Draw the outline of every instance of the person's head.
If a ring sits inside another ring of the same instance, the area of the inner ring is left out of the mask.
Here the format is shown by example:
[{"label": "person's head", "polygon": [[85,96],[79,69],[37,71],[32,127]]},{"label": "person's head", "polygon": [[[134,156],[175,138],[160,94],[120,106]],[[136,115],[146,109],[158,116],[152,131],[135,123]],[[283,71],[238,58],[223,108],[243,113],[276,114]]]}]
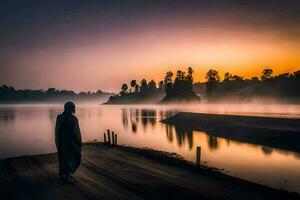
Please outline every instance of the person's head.
[{"label": "person's head", "polygon": [[64,107],[64,111],[67,113],[71,114],[75,114],[75,104],[72,102],[68,102],[66,103],[65,103]]}]

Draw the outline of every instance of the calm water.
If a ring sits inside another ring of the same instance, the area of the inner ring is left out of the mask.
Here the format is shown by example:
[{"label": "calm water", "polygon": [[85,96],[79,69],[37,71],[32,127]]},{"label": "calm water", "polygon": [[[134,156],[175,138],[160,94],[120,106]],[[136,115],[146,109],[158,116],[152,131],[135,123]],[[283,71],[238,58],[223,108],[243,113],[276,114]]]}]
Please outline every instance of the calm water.
[{"label": "calm water", "polygon": [[[158,121],[172,115],[179,111],[187,111],[211,113],[220,113],[250,115],[269,116],[300,118],[300,106],[290,105],[255,106],[243,105],[203,105],[179,107],[175,106],[92,106],[84,105],[86,106],[78,106],[76,114],[80,121],[83,140],[88,141],[96,139],[103,142],[103,134],[107,128],[114,130],[118,135],[118,143],[139,147],[147,147],[170,152],[175,152],[181,155],[186,159],[191,161],[195,161],[196,146],[201,146],[201,162],[206,165],[223,169],[225,173],[238,177],[277,188],[300,192],[300,154],[252,144],[242,143],[227,139],[209,136],[205,132],[191,131],[184,131],[174,127],[165,125]],[[62,110],[62,106],[54,105],[15,105],[3,106],[0,106],[0,158],[5,158],[14,156],[53,152],[55,151],[54,138],[54,126],[56,117]]]}]

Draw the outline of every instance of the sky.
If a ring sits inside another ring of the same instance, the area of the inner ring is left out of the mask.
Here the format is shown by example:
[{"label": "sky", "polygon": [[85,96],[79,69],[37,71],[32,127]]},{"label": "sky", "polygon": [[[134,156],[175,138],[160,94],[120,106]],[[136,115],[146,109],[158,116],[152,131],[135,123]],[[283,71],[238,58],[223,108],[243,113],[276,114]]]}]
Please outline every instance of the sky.
[{"label": "sky", "polygon": [[88,90],[95,91],[99,89],[106,91],[118,91],[122,83],[128,82],[133,79],[139,80],[143,79],[159,81],[163,79],[165,72],[191,67],[195,70],[194,80],[203,82],[207,71],[212,68],[218,70],[222,75],[228,72],[246,77],[259,76],[263,68],[272,68],[276,74],[295,71],[300,69],[300,0],[251,0],[247,1],[233,0],[75,0],[1,0],[0,5],[0,84],[11,85],[19,89],[29,88],[34,89],[45,89],[52,87],[63,89],[71,89],[77,91]]}]

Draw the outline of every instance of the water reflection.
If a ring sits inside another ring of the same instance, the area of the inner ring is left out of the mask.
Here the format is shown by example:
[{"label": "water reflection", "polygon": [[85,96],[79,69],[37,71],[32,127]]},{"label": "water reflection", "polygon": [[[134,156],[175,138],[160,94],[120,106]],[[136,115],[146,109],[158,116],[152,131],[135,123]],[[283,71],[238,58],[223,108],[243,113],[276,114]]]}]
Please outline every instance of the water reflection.
[{"label": "water reflection", "polygon": [[[219,147],[219,138],[214,136],[208,135],[207,134],[208,147],[212,150],[217,150]],[[230,146],[229,142],[228,144],[227,142],[228,146]]]},{"label": "water reflection", "polygon": [[273,148],[268,147],[266,146],[262,146],[261,148],[263,153],[266,155],[271,155],[273,151]]},{"label": "water reflection", "polygon": [[130,122],[131,129],[133,133],[137,133],[139,131],[138,128],[138,124],[141,124],[142,125],[144,130],[146,130],[148,126],[152,126],[150,127],[155,128],[157,124],[157,111],[153,109],[149,110],[150,109],[129,109],[129,111],[128,113],[128,109],[122,109],[122,123],[124,128],[128,128]]},{"label": "water reflection", "polygon": [[[175,136],[177,143],[179,147],[185,146],[187,141],[187,147],[191,150],[194,146],[193,130],[188,129],[184,129],[176,126],[164,125],[158,122],[157,117],[160,120],[164,119],[173,115],[177,112],[176,111],[162,110],[158,111],[153,109],[134,109],[122,109],[122,123],[124,128],[128,128],[130,125],[132,133],[136,134],[140,131],[144,132],[148,127],[156,128],[156,126],[165,126],[165,132],[167,140],[171,143],[175,142],[174,141],[174,136]],[[217,150],[219,147],[218,138],[213,136],[207,135],[208,147],[212,150]],[[138,130],[138,126],[139,127],[143,126],[143,130]],[[230,144],[229,140],[227,140],[227,144]]]},{"label": "water reflection", "polygon": [[127,109],[122,109],[122,123],[125,129],[126,128],[128,127],[128,120],[127,113]]},{"label": "water reflection", "polygon": [[[169,143],[173,143],[175,140],[179,147],[183,147],[187,146],[189,150],[192,150],[194,146],[193,130],[188,129],[169,125],[164,125],[157,122],[175,114],[177,111],[163,110],[158,111],[153,109],[134,109],[132,108],[128,109],[122,108],[122,123],[124,128],[131,127],[131,133],[136,134],[139,132],[144,132],[148,127],[157,128],[157,126],[164,126],[166,137]],[[208,133],[206,136],[207,146],[210,150],[215,151],[220,148],[220,137],[213,136]],[[273,149],[265,146],[261,146],[262,152],[266,155],[272,155]],[[223,139],[228,147],[230,146],[230,141],[232,140],[227,139]],[[140,127],[143,127],[143,129],[139,130]]]},{"label": "water reflection", "polygon": [[194,142],[193,139],[193,134],[192,130],[183,129],[178,127],[175,127],[175,133],[177,141],[179,146],[181,146],[185,144],[185,141],[187,138],[188,144],[189,149],[192,149],[193,147]]},{"label": "water reflection", "polygon": [[[203,132],[190,130],[163,124],[158,122],[175,114],[177,109],[155,106],[78,106],[76,114],[79,119],[84,142],[96,139],[102,142],[103,134],[107,128],[113,129],[118,135],[118,139],[119,143],[138,147],[147,147],[159,150],[178,153],[186,159],[194,162],[196,157],[196,150],[197,146],[201,146],[201,156],[202,164],[224,169],[234,176],[243,178],[248,180],[282,189],[287,189],[300,192],[300,154],[292,152],[283,151],[263,146],[249,144],[212,136]],[[52,152],[55,151],[54,136],[54,128],[56,116],[62,111],[63,106],[16,106],[0,107],[0,158],[21,155]]]},{"label": "water reflection", "polygon": [[173,126],[167,125],[165,126],[166,130],[166,135],[169,142],[173,142]]},{"label": "water reflection", "polygon": [[12,121],[16,120],[15,119],[15,109],[11,108],[7,108],[7,109],[0,110],[0,123],[6,123]]},{"label": "water reflection", "polygon": [[[202,153],[202,163],[211,166],[224,169],[233,175],[257,182],[271,185],[280,188],[289,188],[296,187],[300,189],[300,185],[296,184],[296,180],[286,173],[281,172],[285,165],[288,169],[290,164],[282,158],[287,158],[292,155],[296,166],[300,167],[299,157],[300,154],[282,151],[268,147],[251,144],[243,143],[210,135],[205,133],[159,123],[159,121],[167,117],[174,115],[176,111],[165,110],[143,109],[131,109],[122,109],[122,119],[124,128],[131,127],[130,133],[139,136],[140,138],[145,137],[138,145],[150,147],[168,151],[174,151],[182,155],[188,160],[195,161],[196,147],[201,145]],[[162,137],[161,139],[161,134],[165,135],[165,139],[172,147],[161,147],[165,145]],[[283,180],[288,180],[294,182],[288,186],[281,184],[286,184]],[[265,168],[273,172],[268,173],[264,172]],[[146,138],[145,133],[151,133]],[[295,168],[293,169],[300,173],[300,171]],[[134,143],[137,142],[137,138],[135,138]],[[247,162],[252,164],[245,165]],[[150,140],[154,141],[151,144]]]}]

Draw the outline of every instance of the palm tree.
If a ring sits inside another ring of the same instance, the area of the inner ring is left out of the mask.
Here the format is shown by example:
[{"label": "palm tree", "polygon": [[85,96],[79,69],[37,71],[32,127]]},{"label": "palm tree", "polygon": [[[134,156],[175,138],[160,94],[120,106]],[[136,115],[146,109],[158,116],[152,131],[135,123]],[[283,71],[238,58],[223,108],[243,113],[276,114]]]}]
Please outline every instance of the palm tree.
[{"label": "palm tree", "polygon": [[265,69],[262,71],[261,80],[263,81],[271,78],[273,73],[273,70],[271,69]]},{"label": "palm tree", "polygon": [[191,75],[191,77],[194,72],[192,68],[190,67],[188,67],[187,72],[188,70],[188,75]]},{"label": "palm tree", "polygon": [[185,78],[185,72],[184,72],[180,70],[179,69],[176,73],[176,80],[184,80]]},{"label": "palm tree", "polygon": [[187,71],[188,75],[187,76],[187,80],[191,81],[192,83],[193,81],[193,74],[194,72],[192,68],[190,67],[188,67]]},{"label": "palm tree", "polygon": [[139,91],[140,86],[137,84],[135,86],[135,93],[138,93]]},{"label": "palm tree", "polygon": [[127,92],[128,88],[127,84],[124,83],[121,88],[122,91],[125,95]]},{"label": "palm tree", "polygon": [[167,83],[172,83],[173,72],[172,71],[168,71],[165,76],[164,81],[165,85]]}]

